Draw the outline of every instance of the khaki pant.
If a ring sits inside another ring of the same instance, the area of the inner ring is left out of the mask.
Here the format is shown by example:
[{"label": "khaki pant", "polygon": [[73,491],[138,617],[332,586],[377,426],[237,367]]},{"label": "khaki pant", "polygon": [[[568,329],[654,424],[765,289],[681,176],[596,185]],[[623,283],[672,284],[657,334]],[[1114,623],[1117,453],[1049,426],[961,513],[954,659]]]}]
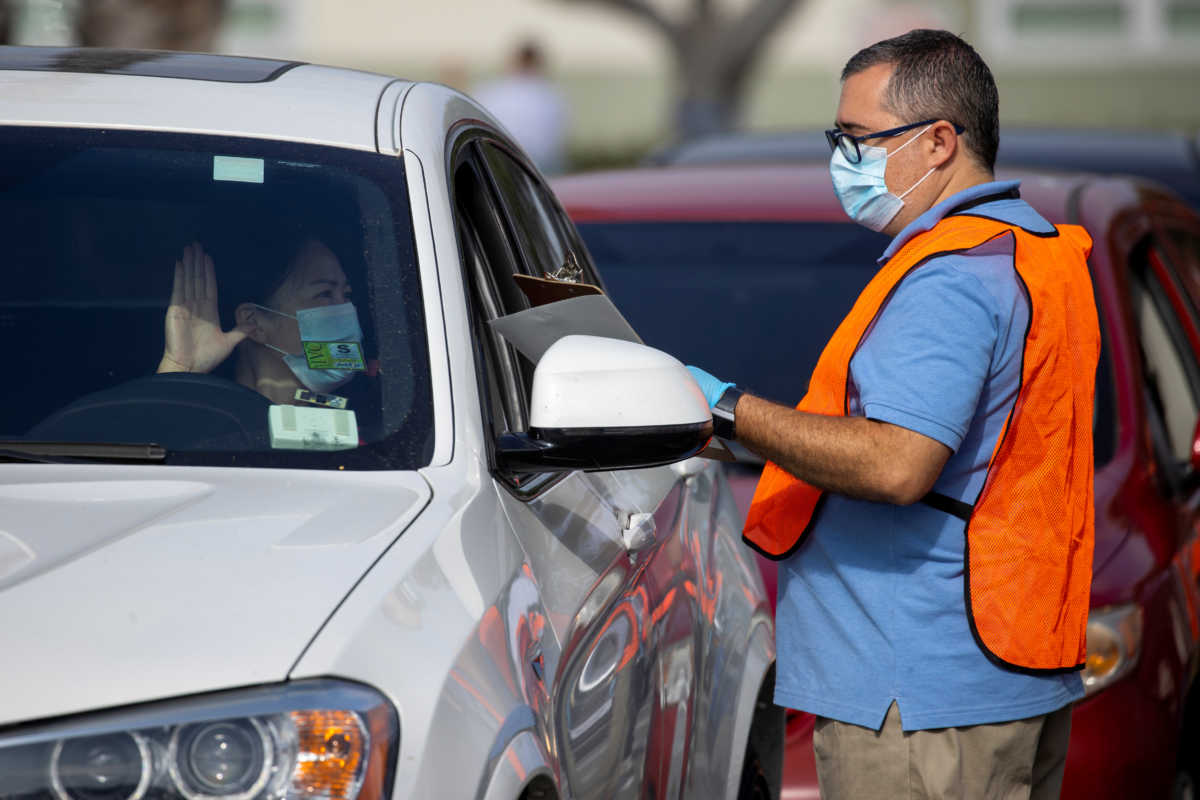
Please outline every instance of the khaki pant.
[{"label": "khaki pant", "polygon": [[1051,800],[1059,798],[1071,725],[1070,706],[1049,714],[1011,722],[934,730],[902,731],[898,706],[893,702],[880,731],[818,717],[813,739],[822,800]]}]

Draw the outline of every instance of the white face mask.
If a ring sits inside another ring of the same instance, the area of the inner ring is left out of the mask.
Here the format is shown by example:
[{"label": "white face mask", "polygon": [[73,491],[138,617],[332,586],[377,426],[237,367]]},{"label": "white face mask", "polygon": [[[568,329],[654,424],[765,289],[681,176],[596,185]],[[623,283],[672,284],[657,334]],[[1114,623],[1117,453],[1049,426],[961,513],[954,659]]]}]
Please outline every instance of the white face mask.
[{"label": "white face mask", "polygon": [[351,302],[299,310],[295,316],[255,304],[258,308],[297,320],[302,344],[313,343],[334,343],[356,346],[357,358],[349,358],[344,361],[355,366],[319,369],[310,366],[308,357],[304,354],[291,354],[273,345],[263,342],[267,347],[280,353],[284,361],[301,383],[312,391],[323,393],[329,393],[341,387],[354,377],[355,373],[364,369],[361,352],[362,333],[356,309]]},{"label": "white face mask", "polygon": [[850,163],[840,148],[836,148],[831,159],[830,170],[834,189],[844,210],[851,219],[876,232],[882,231],[900,211],[904,205],[904,198],[934,172],[936,168],[930,169],[925,175],[902,194],[897,196],[888,189],[885,179],[887,159],[905,148],[932,127],[931,123],[890,154],[882,147],[859,145],[860,159],[858,164]]}]

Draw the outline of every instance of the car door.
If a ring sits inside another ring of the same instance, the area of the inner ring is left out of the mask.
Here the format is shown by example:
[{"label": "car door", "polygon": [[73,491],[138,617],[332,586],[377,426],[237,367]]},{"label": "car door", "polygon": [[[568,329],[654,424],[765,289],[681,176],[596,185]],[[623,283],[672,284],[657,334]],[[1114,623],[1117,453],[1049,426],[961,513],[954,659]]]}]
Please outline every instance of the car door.
[{"label": "car door", "polygon": [[[498,468],[492,452],[488,458],[507,518],[522,545],[546,610],[547,626],[536,648],[527,655],[546,691],[545,727],[553,732],[564,783],[576,797],[678,796],[686,768],[696,647],[695,563],[685,542],[688,471],[659,468],[621,472],[523,474]],[[543,276],[566,264],[578,265],[589,283],[597,280],[586,252],[552,196],[519,155],[493,136],[482,133],[459,140],[454,151],[454,190],[459,239],[469,280],[487,441],[527,428],[534,365],[492,330],[488,321],[530,307],[513,278],[514,273]],[[635,543],[628,534],[635,528],[643,535]]]},{"label": "car door", "polygon": [[[1164,228],[1164,251],[1176,280],[1188,288],[1186,307],[1190,318],[1200,330],[1200,256],[1200,221],[1193,216],[1185,218],[1175,217]],[[1194,514],[1190,527],[1184,535],[1185,540],[1176,558],[1178,571],[1185,587],[1193,642],[1200,640],[1200,514]],[[1195,509],[1200,505],[1200,497],[1191,496],[1187,507]],[[1194,651],[1192,657],[1193,663],[1199,657]],[[1195,430],[1200,431],[1200,419]],[[1199,360],[1200,351],[1195,351]]]},{"label": "car door", "polygon": [[[1167,607],[1171,636],[1161,638],[1173,642],[1176,668],[1172,683],[1180,689],[1167,693],[1173,715],[1181,713],[1180,703],[1196,665],[1197,643],[1200,638],[1200,595],[1197,590],[1197,576],[1200,572],[1200,496],[1192,464],[1200,401],[1200,319],[1161,236],[1152,234],[1144,238],[1129,256],[1130,296],[1138,336],[1146,414],[1160,490],[1164,497],[1162,520],[1163,547],[1170,548],[1173,596]],[[1147,635],[1147,647],[1154,647],[1153,635]],[[1160,623],[1151,618],[1146,623],[1153,628]]]}]

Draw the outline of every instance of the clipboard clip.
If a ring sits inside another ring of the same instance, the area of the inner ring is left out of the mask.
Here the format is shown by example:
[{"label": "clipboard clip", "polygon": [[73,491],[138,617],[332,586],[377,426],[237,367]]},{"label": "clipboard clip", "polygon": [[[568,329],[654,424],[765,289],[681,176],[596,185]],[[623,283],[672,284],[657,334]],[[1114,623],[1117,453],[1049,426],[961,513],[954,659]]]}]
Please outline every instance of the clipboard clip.
[{"label": "clipboard clip", "polygon": [[555,270],[547,271],[545,277],[557,281],[575,283],[581,283],[583,279],[583,271],[573,251],[567,250],[563,264]]}]

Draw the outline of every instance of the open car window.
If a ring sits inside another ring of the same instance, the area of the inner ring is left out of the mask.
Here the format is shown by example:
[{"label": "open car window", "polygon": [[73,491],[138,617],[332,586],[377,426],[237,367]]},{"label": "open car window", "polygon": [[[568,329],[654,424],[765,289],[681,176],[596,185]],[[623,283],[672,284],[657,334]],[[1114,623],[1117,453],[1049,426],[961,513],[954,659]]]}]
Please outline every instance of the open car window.
[{"label": "open car window", "polygon": [[[4,288],[0,290],[0,328],[8,339],[9,390],[0,395],[0,438],[17,450],[23,442],[154,443],[167,449],[166,463],[362,469],[414,469],[427,463],[432,451],[433,414],[425,326],[403,169],[396,159],[330,147],[184,134],[9,127],[0,130],[0,236],[5,248]],[[213,309],[209,337],[244,331],[243,340],[207,364],[161,374],[169,311],[195,342],[204,339],[205,307]],[[177,273],[176,263],[201,266]]]}]

